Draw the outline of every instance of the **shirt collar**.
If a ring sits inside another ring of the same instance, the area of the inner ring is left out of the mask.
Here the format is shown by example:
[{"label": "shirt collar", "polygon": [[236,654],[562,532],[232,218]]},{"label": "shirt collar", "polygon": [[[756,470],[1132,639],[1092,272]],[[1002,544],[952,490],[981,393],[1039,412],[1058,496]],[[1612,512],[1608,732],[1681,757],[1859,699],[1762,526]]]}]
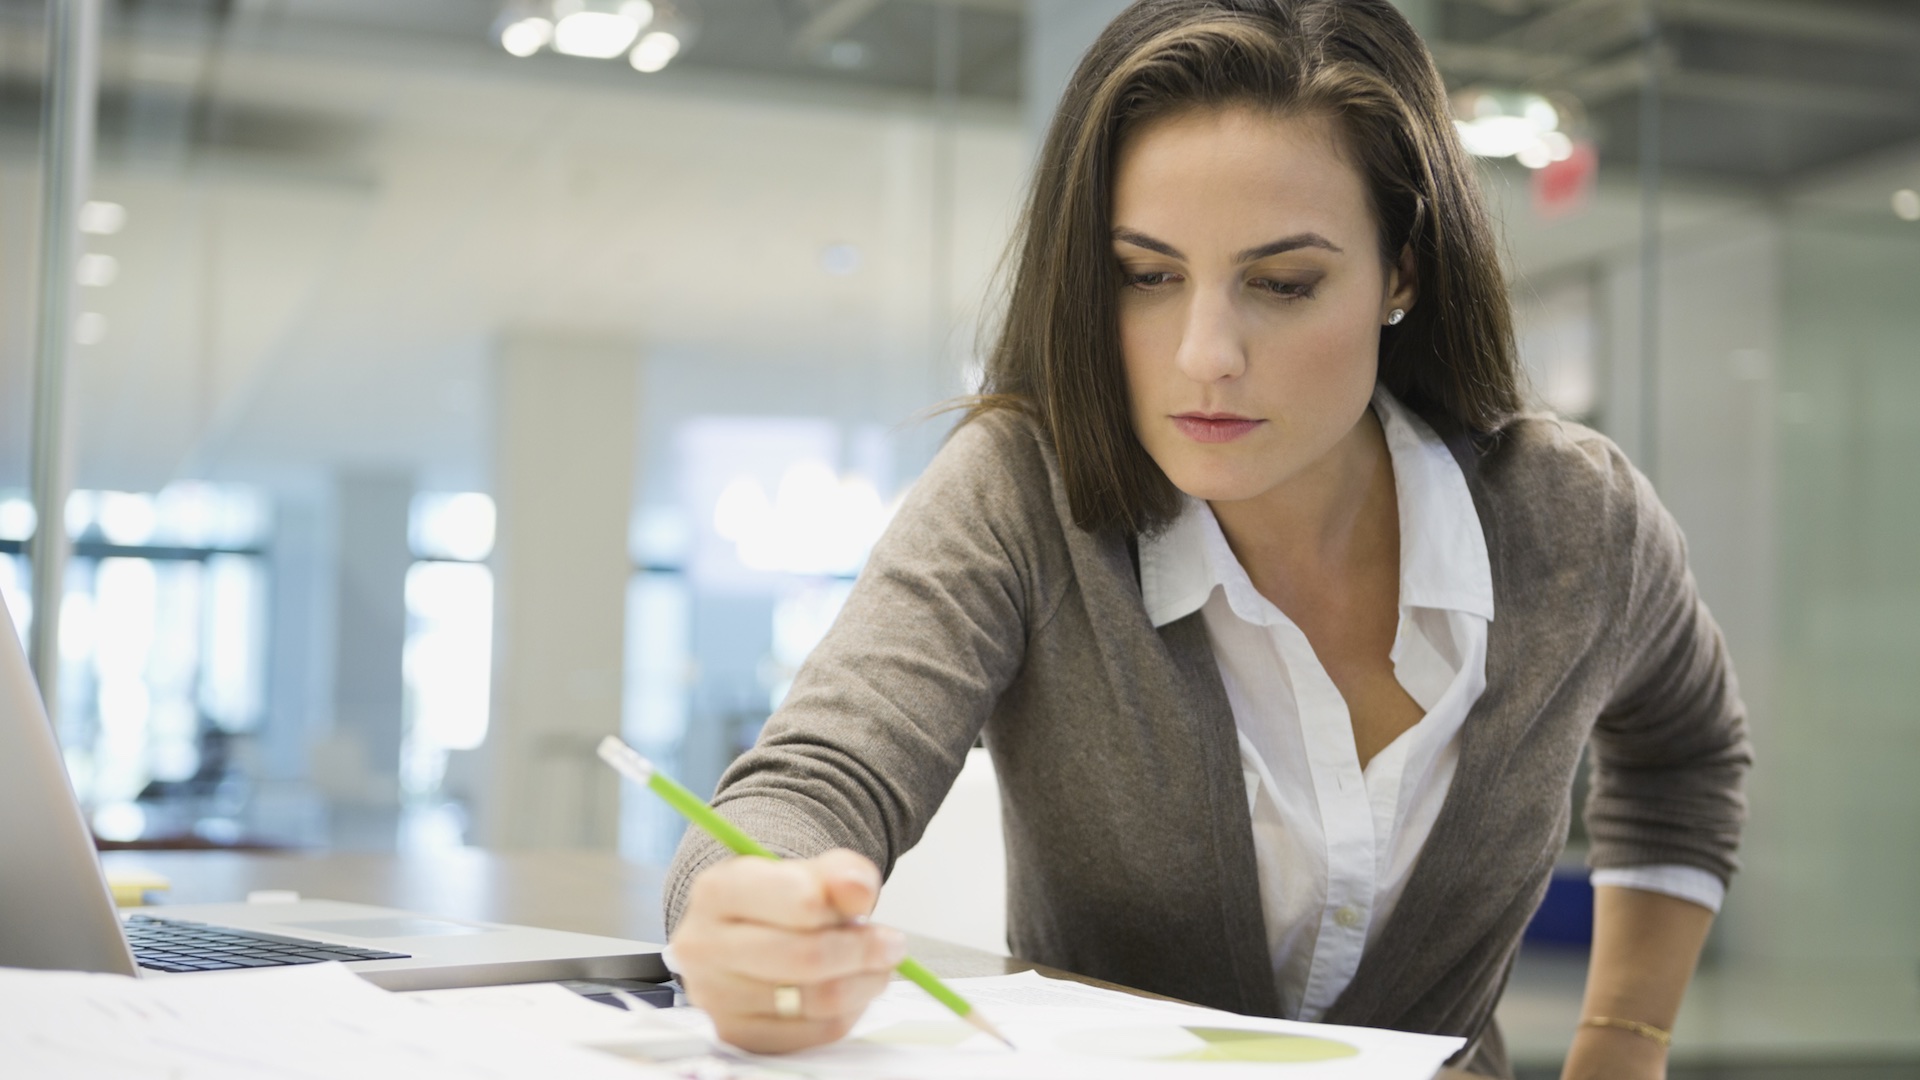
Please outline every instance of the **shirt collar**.
[{"label": "shirt collar", "polygon": [[[1403,610],[1416,607],[1461,611],[1491,621],[1494,616],[1490,561],[1481,524],[1462,470],[1443,440],[1383,387],[1376,387],[1372,404],[1383,426],[1394,474],[1401,529],[1400,605]],[[1250,622],[1265,623],[1263,612],[1271,608],[1257,592],[1231,550],[1206,502],[1186,495],[1180,515],[1160,533],[1141,538],[1139,545],[1143,602],[1156,628],[1185,617],[1203,606],[1215,588],[1222,588],[1237,616]]]}]

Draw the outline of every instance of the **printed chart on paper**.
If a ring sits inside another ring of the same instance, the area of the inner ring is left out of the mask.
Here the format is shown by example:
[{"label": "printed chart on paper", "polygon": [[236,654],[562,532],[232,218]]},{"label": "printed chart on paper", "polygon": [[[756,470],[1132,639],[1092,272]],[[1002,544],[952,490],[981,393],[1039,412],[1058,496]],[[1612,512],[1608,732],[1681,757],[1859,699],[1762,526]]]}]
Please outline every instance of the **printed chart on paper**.
[{"label": "printed chart on paper", "polygon": [[848,1038],[832,1046],[780,1057],[743,1055],[762,1076],[891,1080],[898,1077],[1077,1080],[1174,1080],[1187,1076],[1229,1080],[1240,1076],[1308,1080],[1429,1080],[1444,1061],[1464,1044],[1460,1039],[1247,1017],[1129,995],[1029,974],[949,981],[1008,1035],[1019,1049],[1011,1051],[957,1020],[912,987],[898,983],[878,1000]]}]

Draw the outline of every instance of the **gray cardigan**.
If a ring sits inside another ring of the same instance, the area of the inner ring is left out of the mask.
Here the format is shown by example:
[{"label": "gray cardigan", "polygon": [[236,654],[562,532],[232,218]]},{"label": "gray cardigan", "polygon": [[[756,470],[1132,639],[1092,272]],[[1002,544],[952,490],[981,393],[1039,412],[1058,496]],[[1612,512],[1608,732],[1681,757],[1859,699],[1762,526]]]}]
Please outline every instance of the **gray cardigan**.
[{"label": "gray cardigan", "polygon": [[[1008,869],[1009,946],[1018,957],[1240,1013],[1277,1014],[1234,721],[1199,612],[1155,630],[1143,607],[1131,537],[1090,534],[1073,525],[1054,452],[1029,420],[1001,412],[960,427],[913,488],[834,624],[759,739],[723,776],[715,804],[770,848],[801,857],[841,845],[869,856],[885,871],[916,842],[982,733],[1001,781]],[[1568,422],[1524,418],[1480,445],[1450,437],[1485,530],[1497,610],[1489,629],[1486,690],[1464,724],[1458,774],[1397,906],[1324,1021],[1467,1036],[1466,1067],[1500,1076],[1509,1070],[1492,1017],[1521,936],[1565,844],[1576,763],[1591,737],[1595,767],[1587,815],[1595,867],[1682,864],[1730,877],[1744,811],[1742,784],[1750,759],[1742,707],[1721,635],[1697,595],[1680,532],[1645,481],[1606,438]],[[726,853],[691,829],[667,878],[667,926],[680,920],[691,877]]]}]

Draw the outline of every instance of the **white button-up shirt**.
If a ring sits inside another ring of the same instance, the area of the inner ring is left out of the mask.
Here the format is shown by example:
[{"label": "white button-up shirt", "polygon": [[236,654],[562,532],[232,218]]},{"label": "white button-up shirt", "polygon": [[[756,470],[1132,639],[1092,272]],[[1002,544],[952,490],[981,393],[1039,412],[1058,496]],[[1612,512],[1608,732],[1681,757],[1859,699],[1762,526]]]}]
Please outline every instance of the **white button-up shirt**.
[{"label": "white button-up shirt", "polygon": [[[1253,587],[1206,503],[1191,498],[1170,528],[1140,542],[1141,579],[1146,610],[1157,627],[1201,611],[1239,733],[1268,943],[1284,1016],[1318,1020],[1350,982],[1365,948],[1386,922],[1439,813],[1457,768],[1461,728],[1484,689],[1488,626],[1494,616],[1490,563],[1481,526],[1459,464],[1433,431],[1381,387],[1373,398],[1390,454],[1398,504],[1401,561],[1398,628],[1389,657],[1398,682],[1425,715],[1361,768],[1346,704],[1300,628]],[[1664,866],[1595,872],[1593,881],[1669,893],[1717,910],[1725,888],[1715,876],[1691,867]]]}]

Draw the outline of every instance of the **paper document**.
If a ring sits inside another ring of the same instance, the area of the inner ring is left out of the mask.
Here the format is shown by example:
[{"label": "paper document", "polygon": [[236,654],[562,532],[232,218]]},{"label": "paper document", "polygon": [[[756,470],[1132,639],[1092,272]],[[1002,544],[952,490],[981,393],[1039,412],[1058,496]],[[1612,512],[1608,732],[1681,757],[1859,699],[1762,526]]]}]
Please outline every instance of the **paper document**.
[{"label": "paper document", "polygon": [[400,996],[417,1003],[451,1011],[467,1019],[491,1026],[502,1025],[530,1035],[587,1047],[604,1052],[656,1061],[703,1056],[710,1050],[710,1042],[634,997],[627,1012],[597,1003],[552,982],[409,992]]},{"label": "paper document", "polygon": [[560,1076],[573,1080],[639,1080],[677,1075],[582,1048],[498,1028],[382,991],[333,963],[148,980],[80,973],[0,969],[0,1073],[39,1080],[419,1080],[502,1080]]},{"label": "paper document", "polygon": [[1463,1039],[1249,1017],[1049,979],[1032,972],[1011,976],[948,980],[948,984],[1002,1029],[1019,1048],[1013,1052],[981,1034],[909,985],[897,981],[873,1006],[847,1039],[827,1047],[778,1057],[740,1056],[791,1074],[819,1078],[897,1078],[1007,1080],[1234,1080],[1238,1078],[1321,1080],[1431,1080],[1445,1060],[1465,1045]]}]

